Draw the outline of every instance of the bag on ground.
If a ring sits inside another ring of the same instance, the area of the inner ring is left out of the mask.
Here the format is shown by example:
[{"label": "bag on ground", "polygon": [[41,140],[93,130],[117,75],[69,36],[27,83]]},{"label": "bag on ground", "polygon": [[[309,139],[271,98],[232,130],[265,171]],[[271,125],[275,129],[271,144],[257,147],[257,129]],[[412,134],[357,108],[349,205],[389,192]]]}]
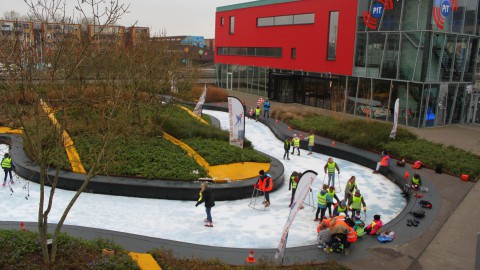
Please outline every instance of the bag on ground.
[{"label": "bag on ground", "polygon": [[425,211],[421,209],[417,210],[412,211],[412,215],[417,218],[423,218],[425,215]]}]

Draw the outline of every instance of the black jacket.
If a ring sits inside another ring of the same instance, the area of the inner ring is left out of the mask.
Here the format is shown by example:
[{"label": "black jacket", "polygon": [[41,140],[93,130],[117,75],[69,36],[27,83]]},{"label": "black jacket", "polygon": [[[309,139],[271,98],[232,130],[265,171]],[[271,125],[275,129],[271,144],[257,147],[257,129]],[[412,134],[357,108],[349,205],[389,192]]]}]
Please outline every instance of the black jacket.
[{"label": "black jacket", "polygon": [[196,205],[197,206],[202,203],[205,202],[205,207],[210,208],[214,206],[215,206],[214,198],[209,188],[207,188],[207,189],[199,194],[199,198]]}]

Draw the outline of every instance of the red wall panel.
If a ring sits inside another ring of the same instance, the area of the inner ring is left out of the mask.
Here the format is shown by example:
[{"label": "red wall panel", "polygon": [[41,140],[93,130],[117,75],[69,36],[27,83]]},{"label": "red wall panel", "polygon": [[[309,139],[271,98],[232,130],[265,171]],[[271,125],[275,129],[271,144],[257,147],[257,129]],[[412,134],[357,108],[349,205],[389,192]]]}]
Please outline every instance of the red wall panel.
[{"label": "red wall panel", "polygon": [[[328,73],[346,75],[352,75],[354,53],[357,0],[301,0],[292,2],[253,7],[217,12],[216,17],[215,42],[217,47],[283,47],[282,58],[257,57],[245,56],[232,56],[218,55],[215,49],[215,63],[234,64],[293,70],[301,70],[311,72]],[[315,23],[306,25],[273,26],[267,27],[256,27],[257,18],[265,17],[298,14],[315,13]],[[339,18],[336,60],[332,61],[327,59],[328,32],[329,26],[329,11],[339,11]],[[235,17],[234,34],[229,33],[230,15]],[[291,59],[290,54],[291,48],[296,48],[297,52],[296,59]],[[224,26],[220,25],[220,18],[224,17]]]}]

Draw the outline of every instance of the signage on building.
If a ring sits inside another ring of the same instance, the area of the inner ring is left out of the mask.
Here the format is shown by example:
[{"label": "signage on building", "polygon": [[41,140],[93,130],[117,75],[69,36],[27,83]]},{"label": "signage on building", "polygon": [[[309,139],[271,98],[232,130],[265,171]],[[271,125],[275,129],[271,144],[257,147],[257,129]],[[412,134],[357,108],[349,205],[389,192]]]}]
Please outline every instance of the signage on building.
[{"label": "signage on building", "polygon": [[435,23],[439,29],[444,29],[445,19],[448,18],[452,11],[457,11],[458,9],[458,0],[434,0],[433,10],[432,15],[433,13],[433,18]]},{"label": "signage on building", "polygon": [[377,28],[378,21],[382,16],[384,11],[387,10],[393,10],[394,8],[393,0],[379,0],[379,1],[372,5],[369,11],[363,11],[362,15],[365,25],[371,29],[376,30]]}]

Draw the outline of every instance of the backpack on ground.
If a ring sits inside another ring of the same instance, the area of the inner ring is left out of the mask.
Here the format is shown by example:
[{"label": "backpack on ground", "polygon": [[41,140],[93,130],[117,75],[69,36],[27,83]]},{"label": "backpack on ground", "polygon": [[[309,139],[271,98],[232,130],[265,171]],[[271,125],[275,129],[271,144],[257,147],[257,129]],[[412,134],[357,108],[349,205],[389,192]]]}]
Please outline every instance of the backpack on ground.
[{"label": "backpack on ground", "polygon": [[414,217],[419,218],[423,218],[425,215],[425,211],[421,209],[417,210],[415,210],[411,212]]},{"label": "backpack on ground", "polygon": [[431,209],[432,207],[432,206],[431,202],[430,202],[426,200],[421,200],[418,204],[420,207],[425,208]]},{"label": "backpack on ground", "polygon": [[344,247],[343,243],[339,242],[341,241],[337,239],[336,238],[331,247],[331,248],[333,252],[337,253],[341,253],[343,251]]}]

